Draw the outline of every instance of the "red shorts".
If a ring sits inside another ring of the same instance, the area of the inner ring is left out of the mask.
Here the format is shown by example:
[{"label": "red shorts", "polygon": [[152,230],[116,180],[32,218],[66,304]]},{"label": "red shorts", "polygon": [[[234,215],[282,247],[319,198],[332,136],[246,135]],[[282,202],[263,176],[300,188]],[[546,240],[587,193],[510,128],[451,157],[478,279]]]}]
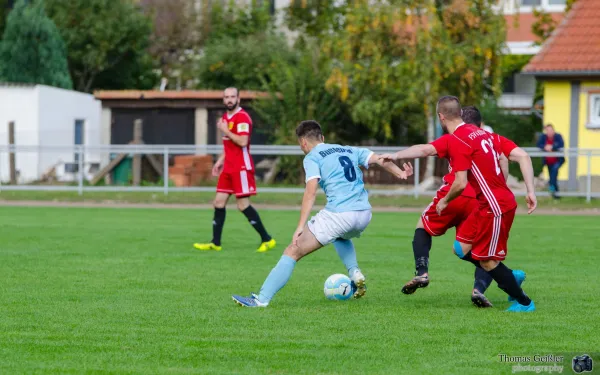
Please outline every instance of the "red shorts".
[{"label": "red shorts", "polygon": [[425,210],[422,215],[422,221],[425,229],[431,236],[442,236],[449,228],[456,227],[456,239],[461,242],[468,243],[472,241],[473,237],[468,237],[471,235],[464,232],[464,223],[471,213],[477,210],[479,205],[477,199],[469,197],[460,196],[451,201],[445,210],[439,215],[436,211],[437,204],[443,196],[437,195]]},{"label": "red shorts", "polygon": [[496,217],[493,213],[490,213],[488,208],[475,210],[469,217],[464,225],[466,235],[473,237],[471,254],[473,258],[477,260],[496,260],[501,261],[505,259],[508,251],[507,245],[510,231],[515,216],[516,208],[504,213],[500,216]]},{"label": "red shorts", "polygon": [[239,198],[256,195],[256,186],[254,172],[245,170],[237,171],[229,171],[225,170],[220,174],[217,186],[217,192],[231,194],[235,194]]}]

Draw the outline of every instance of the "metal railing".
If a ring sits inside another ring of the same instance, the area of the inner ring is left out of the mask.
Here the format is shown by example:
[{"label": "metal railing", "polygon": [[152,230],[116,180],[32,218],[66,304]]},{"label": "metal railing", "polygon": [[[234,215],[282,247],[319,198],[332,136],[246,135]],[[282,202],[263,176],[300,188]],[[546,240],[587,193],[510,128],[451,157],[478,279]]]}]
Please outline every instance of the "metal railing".
[{"label": "metal railing", "polygon": [[[175,187],[170,185],[169,172],[169,164],[170,156],[179,155],[219,155],[224,148],[220,145],[101,145],[93,146],[77,145],[57,146],[35,145],[0,145],[0,191],[75,191],[80,195],[86,192],[161,192],[166,195],[172,192],[215,192],[214,186]],[[90,186],[86,185],[90,176],[84,172],[84,166],[92,162],[96,164],[109,161],[112,154],[143,155],[162,155],[162,186]],[[31,181],[41,178],[40,165],[72,164],[76,159],[77,171],[72,185],[8,184],[1,182],[8,180],[2,177],[7,173],[10,154],[16,155],[16,164],[18,169],[33,169],[37,171]],[[569,158],[587,158],[587,171],[585,171],[585,188],[578,191],[569,191],[561,192],[561,196],[585,197],[589,201],[593,198],[600,198],[600,191],[594,192],[592,188],[592,166],[600,162],[600,149],[569,149],[559,152],[548,153],[535,148],[525,148],[532,158],[553,156]],[[390,195],[412,195],[417,198],[421,195],[433,195],[435,190],[421,191],[420,184],[421,159],[415,159],[413,164],[415,175],[413,189],[369,188],[371,194]],[[252,154],[256,156],[303,156],[298,146],[268,145],[252,145]],[[269,193],[303,193],[303,188],[285,187],[261,187],[259,191]],[[377,153],[393,152],[405,149],[407,147],[394,147],[377,146],[368,148]],[[38,162],[21,163],[20,158],[24,155],[33,155],[37,157]],[[523,195],[524,191],[515,190],[515,194]],[[548,192],[540,191],[539,196],[548,195]]]}]

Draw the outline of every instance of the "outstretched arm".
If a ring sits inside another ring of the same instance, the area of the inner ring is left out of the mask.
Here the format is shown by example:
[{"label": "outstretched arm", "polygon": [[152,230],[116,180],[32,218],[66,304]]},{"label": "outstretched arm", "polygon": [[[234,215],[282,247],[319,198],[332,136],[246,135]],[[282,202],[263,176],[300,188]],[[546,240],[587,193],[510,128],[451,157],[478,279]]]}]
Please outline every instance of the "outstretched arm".
[{"label": "outstretched arm", "polygon": [[531,159],[527,152],[522,149],[518,147],[511,151],[509,156],[509,160],[516,162],[518,162],[523,176],[527,191],[526,201],[528,208],[528,214],[530,214],[536,209],[537,205],[537,200],[535,195],[534,180],[534,175],[532,163]]},{"label": "outstretched arm", "polygon": [[391,154],[386,154],[380,155],[384,160],[391,161],[395,161],[401,159],[412,159],[424,157],[437,155],[437,150],[433,145],[429,144],[421,144],[412,146],[405,150],[399,151],[395,153]]},{"label": "outstretched arm", "polygon": [[368,162],[371,165],[376,164],[380,166],[388,172],[396,177],[400,179],[406,179],[413,174],[413,168],[410,162],[403,164],[403,169],[399,168],[396,164],[391,161],[382,158],[381,156],[373,154],[370,158]]}]

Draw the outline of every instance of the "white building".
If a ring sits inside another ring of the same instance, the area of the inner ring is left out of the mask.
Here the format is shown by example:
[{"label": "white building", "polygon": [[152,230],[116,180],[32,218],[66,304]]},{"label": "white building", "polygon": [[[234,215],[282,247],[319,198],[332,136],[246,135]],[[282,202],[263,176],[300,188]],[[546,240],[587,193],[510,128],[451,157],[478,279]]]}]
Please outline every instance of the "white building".
[{"label": "white building", "polygon": [[[8,131],[10,122],[14,122],[15,146],[41,146],[39,150],[35,148],[27,151],[16,152],[17,183],[27,183],[38,180],[53,169],[58,180],[69,181],[76,179],[78,167],[78,156],[74,151],[74,145],[99,146],[101,141],[100,130],[101,103],[93,95],[41,85],[0,84],[0,145],[7,146],[9,141]],[[90,176],[90,167],[96,168],[101,154],[96,150],[84,153],[84,171],[86,178]],[[5,182],[10,180],[9,155],[5,148],[0,154],[0,181]],[[49,150],[52,145],[60,147]]]}]

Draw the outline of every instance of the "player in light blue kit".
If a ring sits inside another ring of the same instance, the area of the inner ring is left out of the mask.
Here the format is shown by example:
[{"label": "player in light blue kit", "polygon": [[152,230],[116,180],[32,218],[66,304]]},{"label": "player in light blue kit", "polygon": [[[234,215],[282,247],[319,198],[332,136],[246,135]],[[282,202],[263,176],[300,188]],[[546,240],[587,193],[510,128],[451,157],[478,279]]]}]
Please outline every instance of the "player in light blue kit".
[{"label": "player in light blue kit", "polygon": [[[295,130],[301,149],[307,155],[304,159],[304,167],[306,174],[306,186],[302,203],[299,224],[293,236],[291,244],[287,247],[278,263],[271,271],[258,294],[252,294],[248,297],[234,295],[233,299],[237,304],[247,307],[267,307],[274,295],[287,283],[298,260],[322,247],[332,243],[347,269],[353,284],[355,298],[361,298],[366,292],[365,278],[358,266],[355,249],[351,239],[360,236],[369,224],[372,214],[367,192],[364,187],[362,172],[360,166],[367,168],[376,163],[402,180],[413,174],[411,163],[403,165],[404,171],[391,162],[385,162],[368,149],[328,144],[324,143],[324,139],[320,125],[315,121],[302,121]],[[323,189],[327,198],[327,206],[306,223],[313,207],[319,184]]]}]

